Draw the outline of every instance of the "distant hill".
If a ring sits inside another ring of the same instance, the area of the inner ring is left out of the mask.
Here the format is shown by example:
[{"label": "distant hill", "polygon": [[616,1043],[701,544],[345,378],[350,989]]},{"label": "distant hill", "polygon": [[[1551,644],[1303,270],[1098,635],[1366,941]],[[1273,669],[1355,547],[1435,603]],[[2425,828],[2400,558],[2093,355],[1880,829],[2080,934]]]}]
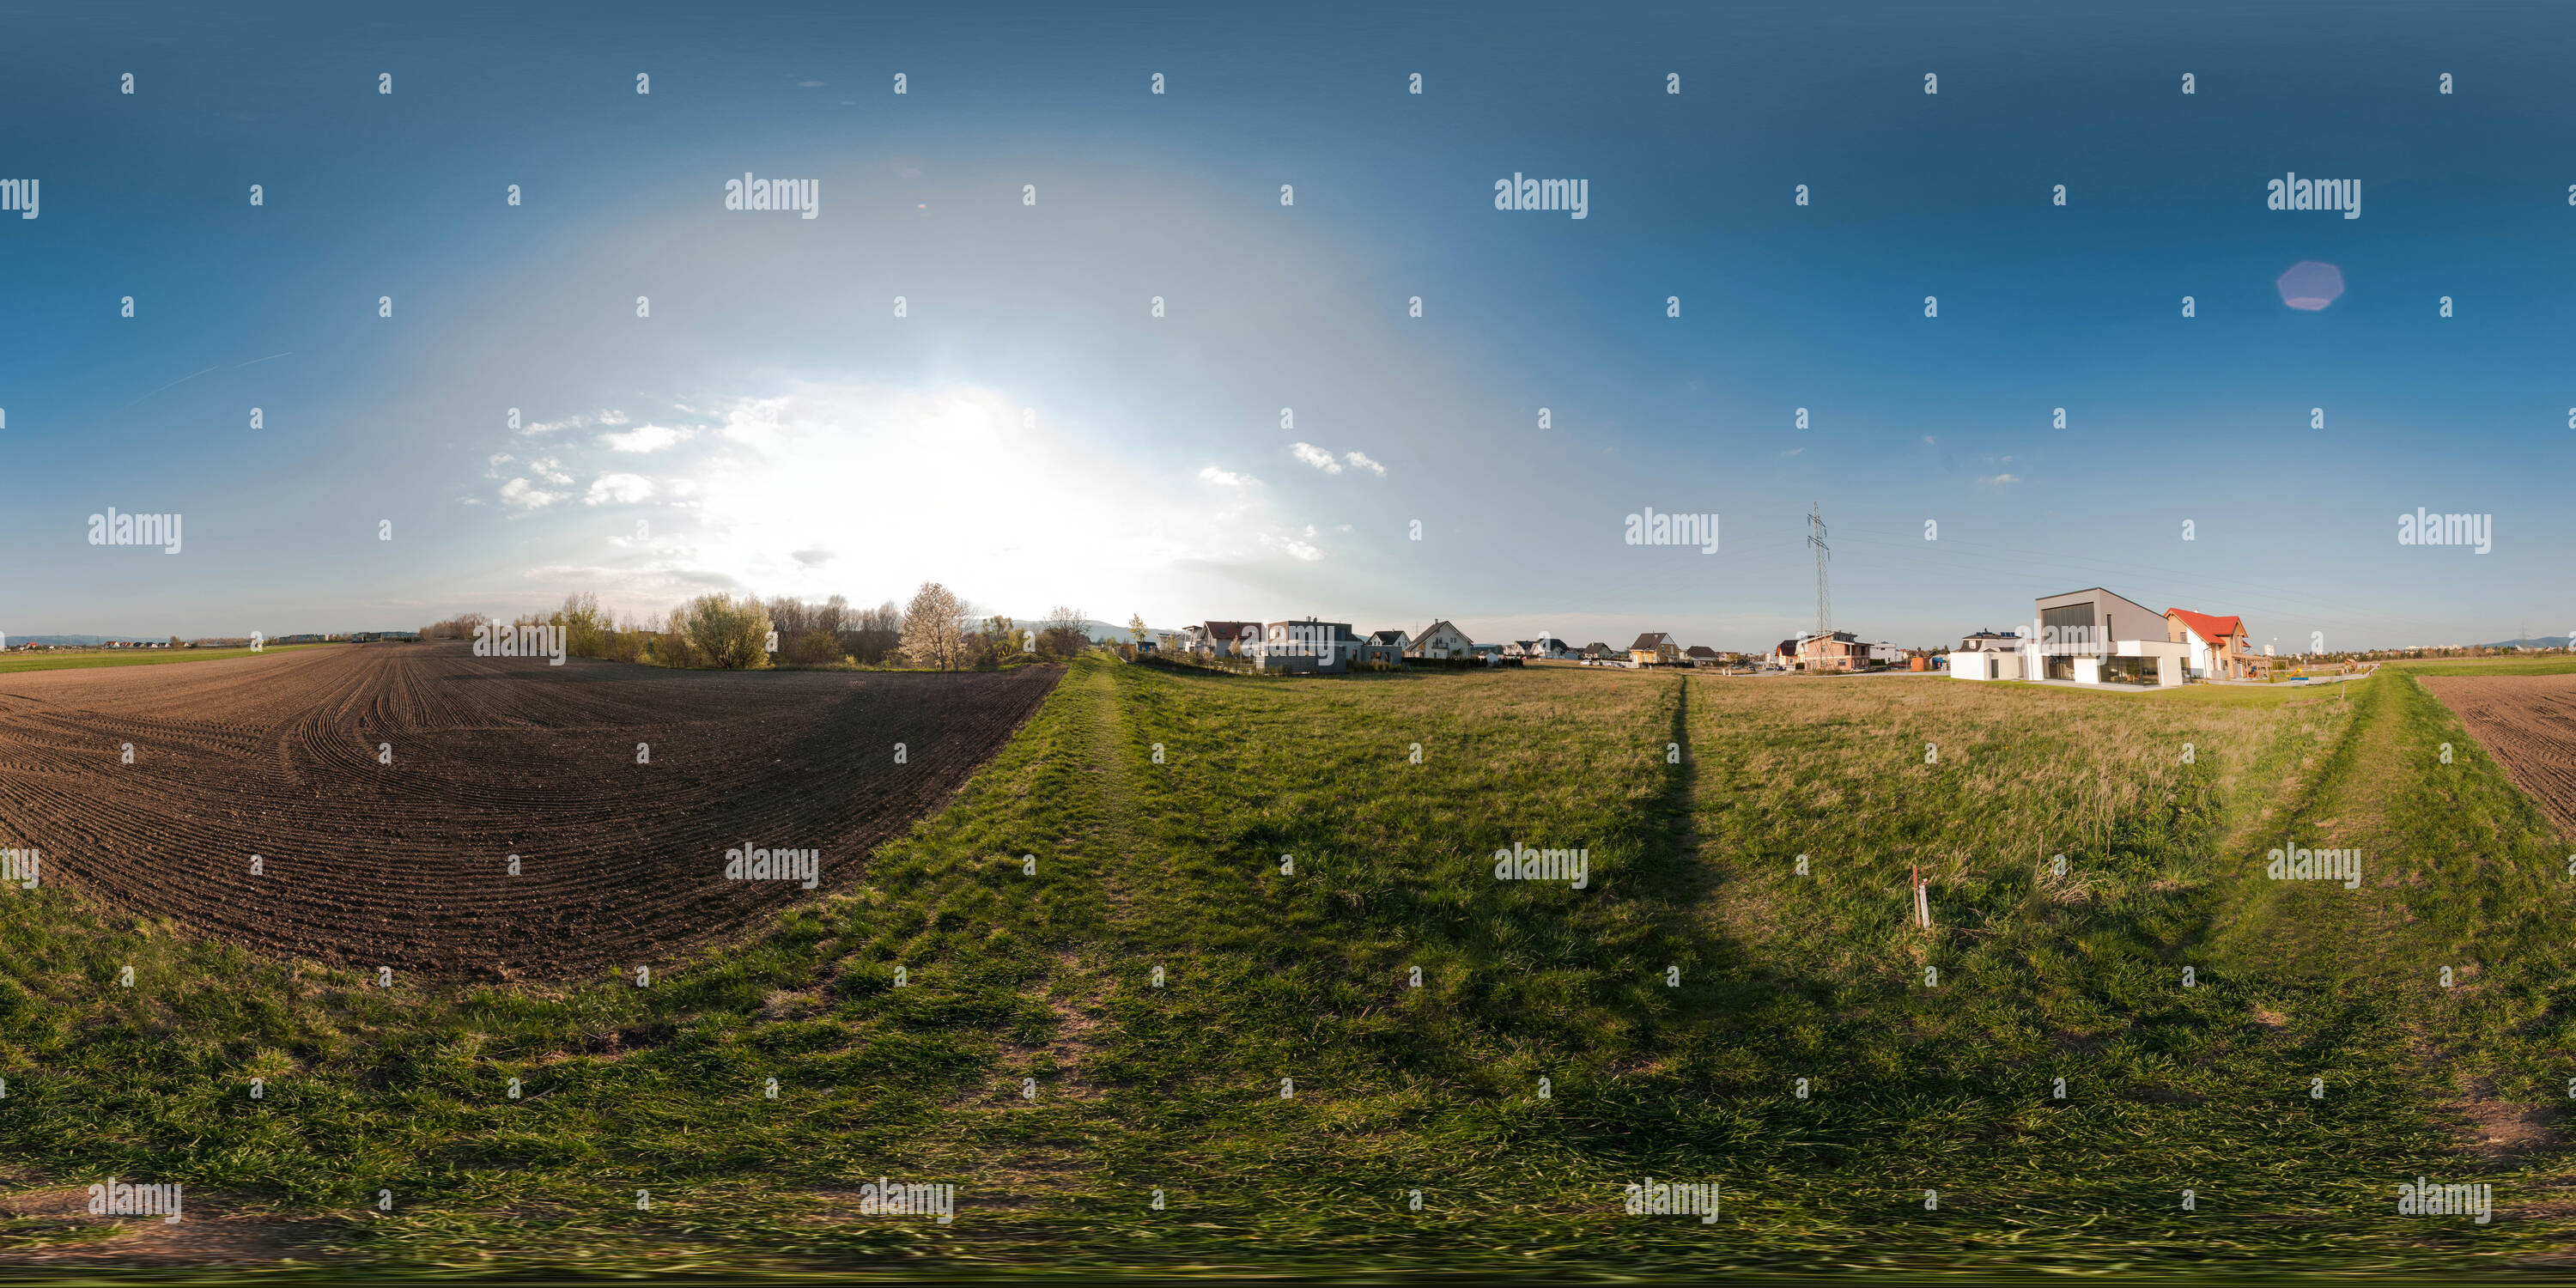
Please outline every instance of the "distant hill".
[{"label": "distant hill", "polygon": [[[1132,633],[1126,625],[1085,618],[1083,625],[1089,638],[1097,643],[1132,643]],[[1048,627],[1045,620],[1013,618],[1014,629],[1043,632]],[[1176,630],[1148,626],[1148,638],[1158,640],[1174,634]]]},{"label": "distant hill", "polygon": [[2563,649],[2569,646],[2569,638],[2565,636],[2539,637],[2525,640],[2509,641],[2478,645],[2474,647],[2493,648],[2536,648]]}]

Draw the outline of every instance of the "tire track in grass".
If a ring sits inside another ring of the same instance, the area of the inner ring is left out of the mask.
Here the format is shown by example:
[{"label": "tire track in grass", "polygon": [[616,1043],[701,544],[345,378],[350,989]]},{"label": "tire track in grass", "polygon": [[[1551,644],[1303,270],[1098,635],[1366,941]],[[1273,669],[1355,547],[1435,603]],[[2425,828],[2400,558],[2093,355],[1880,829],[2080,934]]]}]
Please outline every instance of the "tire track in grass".
[{"label": "tire track in grass", "polygon": [[2410,1082],[2445,1141],[2422,1169],[2445,1168],[2494,1184],[2499,1217],[2525,1229],[2548,1216],[2561,1236],[2576,1227],[2576,1163],[2565,1126],[2576,1001],[2576,951],[2567,928],[2576,922],[2576,890],[2564,876],[2565,835],[2443,703],[2411,676],[2396,672],[2377,682],[2384,715],[2378,797],[2346,824],[2347,838],[2400,857],[2404,868],[2385,888],[2411,933],[2402,941],[2412,952],[2393,971],[2407,986]]},{"label": "tire track in grass", "polygon": [[[2212,938],[2225,968],[2242,974],[2268,1025],[2343,1062],[2333,1080],[2368,1084],[2387,1111],[2355,1123],[2356,1145],[2376,1170],[2349,1178],[2392,1210],[2396,1182],[2415,1177],[2493,1183],[2500,1221],[2515,1205],[2555,1222],[2511,1222],[2511,1242],[2534,1243],[2570,1225],[2566,1193],[2575,1175],[2545,1076],[2563,1075],[2565,1060],[2535,1059],[2531,1035],[2563,1027],[2576,993],[2566,982],[2568,895],[2547,881],[2551,825],[2504,781],[2413,679],[2391,671],[2361,686],[2351,729],[2308,795],[2268,837],[2252,838],[2229,901],[2237,910]],[[2361,883],[2349,891],[2341,881],[2271,879],[2265,870],[2270,849],[2359,850]],[[2443,741],[2454,745],[2453,764],[2438,760]]]}]

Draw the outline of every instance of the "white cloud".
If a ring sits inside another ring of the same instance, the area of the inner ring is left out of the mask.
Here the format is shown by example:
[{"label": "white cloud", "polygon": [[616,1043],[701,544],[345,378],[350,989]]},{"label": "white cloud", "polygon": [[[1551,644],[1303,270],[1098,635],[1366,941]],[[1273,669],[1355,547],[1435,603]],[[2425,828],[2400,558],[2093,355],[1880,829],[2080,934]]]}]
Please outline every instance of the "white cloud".
[{"label": "white cloud", "polygon": [[1234,488],[1241,488],[1254,481],[1249,476],[1235,472],[1223,470],[1211,465],[1202,468],[1197,475],[1198,479],[1214,486]]},{"label": "white cloud", "polygon": [[1296,460],[1321,470],[1328,474],[1339,474],[1343,468],[1329,452],[1302,441],[1292,444],[1291,454]]},{"label": "white cloud", "polygon": [[562,499],[562,494],[547,492],[532,486],[527,478],[512,478],[501,488],[500,497],[505,504],[529,510],[538,509]]},{"label": "white cloud", "polygon": [[676,428],[649,423],[627,431],[604,434],[597,441],[613,450],[628,453],[647,453],[671,446],[691,436],[688,432]]},{"label": "white cloud", "polygon": [[[1306,562],[1317,562],[1323,557],[1321,550],[1308,541],[1294,537],[1283,537],[1265,533],[1262,537],[1263,544],[1279,549],[1295,559]],[[1309,528],[1306,535],[1311,536],[1313,531]]]},{"label": "white cloud", "polygon": [[1368,470],[1381,477],[1385,476],[1386,470],[1384,466],[1368,457],[1365,453],[1355,450],[1345,454],[1344,459],[1353,468]]},{"label": "white cloud", "polygon": [[653,482],[641,476],[629,473],[615,473],[602,476],[593,482],[584,498],[585,504],[596,505],[611,501],[627,504],[638,503],[652,496],[655,490]]},{"label": "white cloud", "polygon": [[1993,486],[2016,483],[2022,481],[2015,475],[2008,472],[1996,475],[1983,477],[1980,481],[1986,485]]},{"label": "white cloud", "polygon": [[572,476],[564,471],[560,461],[552,458],[530,460],[526,463],[530,471],[551,484],[562,486],[570,485],[573,481]]}]

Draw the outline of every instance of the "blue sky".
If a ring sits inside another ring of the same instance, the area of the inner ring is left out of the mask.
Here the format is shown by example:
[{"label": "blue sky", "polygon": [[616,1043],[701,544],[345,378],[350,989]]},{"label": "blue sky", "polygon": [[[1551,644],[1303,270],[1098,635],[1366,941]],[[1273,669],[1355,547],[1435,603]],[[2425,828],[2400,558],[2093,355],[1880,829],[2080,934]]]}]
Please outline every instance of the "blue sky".
[{"label": "blue sky", "polygon": [[[966,15],[817,6],[458,8],[413,14],[132,4],[9,9],[0,63],[0,177],[41,180],[41,216],[0,215],[0,631],[194,634],[409,627],[462,610],[525,611],[581,589],[643,614],[709,589],[896,599],[936,577],[987,610],[1034,617],[1060,601],[1116,621],[1323,616],[1371,629],[1453,618],[1482,640],[1550,630],[1580,642],[1658,630],[1722,648],[1758,648],[1814,622],[1808,505],[1832,525],[1835,626],[1914,645],[2026,619],[2034,596],[2099,584],[2146,603],[2245,615],[2256,640],[2341,647],[2472,641],[2576,627],[2565,496],[2576,413],[2576,217],[2560,49],[2576,20],[2542,5],[2190,5],[2125,16],[2042,6],[1325,7],[1267,16],[1176,6],[987,6]],[[2395,516],[2418,507],[2494,515],[2491,553],[2398,545]],[[1625,545],[1626,516],[1645,509],[1722,514],[1720,552]],[[2361,181],[2362,217],[2264,208],[2265,182],[2288,172]],[[87,544],[88,516],[106,509],[185,516],[183,552]],[[744,174],[819,181],[819,216],[724,210],[723,181]],[[1587,181],[1588,216],[1493,209],[1493,181],[1516,173]],[[2322,312],[2286,308],[2273,279],[2302,259],[2338,264],[2348,290]]]}]

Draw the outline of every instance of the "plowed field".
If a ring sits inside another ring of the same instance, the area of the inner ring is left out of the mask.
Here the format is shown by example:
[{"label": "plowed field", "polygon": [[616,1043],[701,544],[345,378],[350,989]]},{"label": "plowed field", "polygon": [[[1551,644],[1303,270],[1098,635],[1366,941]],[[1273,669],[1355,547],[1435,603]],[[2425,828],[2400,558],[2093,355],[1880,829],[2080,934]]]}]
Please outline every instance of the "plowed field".
[{"label": "plowed field", "polygon": [[1054,666],[984,674],[682,672],[599,662],[475,658],[465,644],[351,646],[178,666],[0,675],[0,843],[41,850],[43,878],[114,912],[158,918],[269,953],[441,974],[562,975],[660,960],[812,894],[793,881],[726,881],[725,850],[745,846],[820,850],[821,889],[849,881],[872,849],[939,805],[1037,709],[1061,674]]},{"label": "plowed field", "polygon": [[2459,718],[2481,745],[2503,765],[2508,777],[2565,831],[2576,836],[2576,675],[2500,676],[2427,676],[2420,681]]}]

